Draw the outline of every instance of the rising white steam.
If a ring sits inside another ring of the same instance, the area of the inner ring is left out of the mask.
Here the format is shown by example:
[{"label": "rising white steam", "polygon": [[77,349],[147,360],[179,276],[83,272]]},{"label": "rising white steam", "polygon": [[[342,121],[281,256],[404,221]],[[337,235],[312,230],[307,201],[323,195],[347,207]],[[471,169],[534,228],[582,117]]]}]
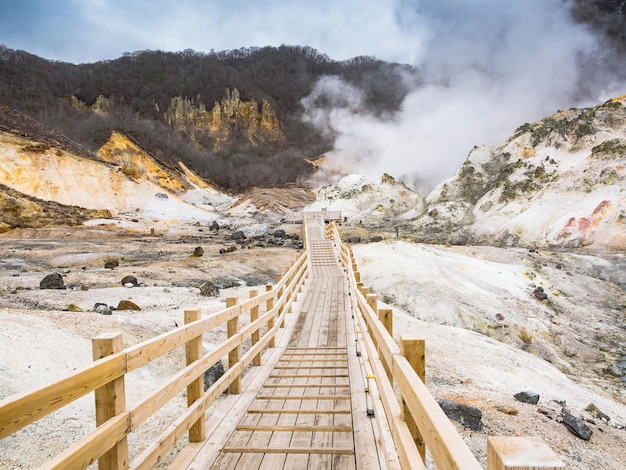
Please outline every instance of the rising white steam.
[{"label": "rising white steam", "polygon": [[[420,1],[418,7],[408,7],[414,21],[427,31],[420,31],[422,56],[416,65],[422,84],[407,96],[399,113],[390,120],[381,120],[363,112],[362,92],[334,77],[321,79],[312,94],[304,102],[308,119],[325,131],[336,134],[336,144],[329,156],[330,166],[378,178],[384,171],[413,183],[421,189],[427,189],[453,175],[474,145],[493,145],[505,139],[520,125],[546,117],[559,109],[595,104],[626,91],[626,75],[586,73],[583,65],[602,51],[600,41],[584,28],[570,20],[566,2],[538,0],[484,0],[468,2],[464,0]],[[581,94],[581,89],[594,90],[592,94]],[[326,104],[322,107],[316,106],[321,100]]]}]

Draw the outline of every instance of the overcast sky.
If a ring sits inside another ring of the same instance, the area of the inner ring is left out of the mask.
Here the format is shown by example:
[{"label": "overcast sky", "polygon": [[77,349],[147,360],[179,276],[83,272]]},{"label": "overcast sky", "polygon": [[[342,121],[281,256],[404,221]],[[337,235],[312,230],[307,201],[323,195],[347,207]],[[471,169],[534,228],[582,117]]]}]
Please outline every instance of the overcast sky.
[{"label": "overcast sky", "polygon": [[568,0],[163,0],[0,0],[0,44],[51,59],[79,63],[118,58],[125,52],[144,50],[180,51],[186,49],[208,52],[254,46],[307,45],[339,61],[361,55],[419,66],[421,79],[426,83],[408,95],[400,113],[387,122],[360,112],[360,93],[330,77],[321,81],[314,92],[331,98],[336,94],[355,93],[348,106],[330,110],[307,108],[308,119],[326,129],[333,129],[338,135],[334,158],[343,165],[373,177],[386,172],[431,186],[452,175],[474,145],[496,145],[522,124],[540,119],[560,109],[598,104],[609,98],[626,93],[626,71],[616,69],[622,61],[607,60],[607,50],[599,39],[569,18]]},{"label": "overcast sky", "polygon": [[339,60],[361,55],[373,55],[386,60],[412,63],[418,60],[421,40],[415,13],[400,1],[388,0],[234,0],[1,0],[0,5],[0,43],[14,49],[22,49],[45,58],[80,63],[116,58],[127,52],[150,49],[155,50],[178,51],[190,48],[198,51],[225,50],[252,46],[309,45]]}]

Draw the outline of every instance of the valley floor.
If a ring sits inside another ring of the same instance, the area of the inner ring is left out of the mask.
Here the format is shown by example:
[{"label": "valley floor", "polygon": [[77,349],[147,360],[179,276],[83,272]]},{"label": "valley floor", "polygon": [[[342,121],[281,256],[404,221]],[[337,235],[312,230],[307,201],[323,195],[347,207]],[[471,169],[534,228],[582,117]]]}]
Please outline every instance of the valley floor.
[{"label": "valley floor", "polygon": [[[609,371],[626,352],[625,291],[588,266],[600,263],[578,255],[483,247],[441,247],[391,239],[377,243],[353,245],[363,282],[394,309],[394,332],[422,334],[427,344],[427,386],[436,398],[462,401],[482,410],[485,429],[477,433],[458,427],[476,455],[485,463],[487,435],[534,435],[543,437],[571,469],[626,469],[626,385]],[[91,338],[105,332],[122,331],[126,347],[183,324],[184,309],[201,308],[204,314],[221,310],[226,297],[248,297],[250,287],[271,283],[296,256],[297,250],[285,247],[247,248],[220,255],[219,249],[236,245],[225,231],[215,233],[190,226],[173,233],[126,233],[117,229],[52,229],[22,233],[20,238],[0,237],[0,317],[3,327],[0,333],[0,398],[49,382],[91,361]],[[93,416],[70,411],[40,425],[29,426],[17,435],[0,441],[0,468],[32,468],[93,425]],[[561,406],[554,401],[565,402],[572,414],[594,420],[592,437],[588,442],[573,436],[561,422]],[[140,389],[129,388],[130,399],[159,382],[169,364],[163,360],[162,369],[142,372]],[[92,311],[97,301],[114,307],[122,300],[132,300],[141,310],[113,311],[113,315],[101,315]],[[67,290],[41,290],[38,283],[52,271],[62,273]],[[530,388],[542,396],[537,406],[517,402],[512,395]],[[223,287],[218,297],[201,296],[199,286],[209,280]],[[608,424],[590,416],[584,408],[592,402],[612,419]],[[141,287],[122,287],[122,277],[135,275]],[[543,286],[549,299],[542,302],[532,296],[536,286]],[[103,267],[110,259],[120,262],[113,270]],[[140,451],[142,442],[131,442],[131,453]],[[195,247],[203,247],[204,256],[192,257]],[[67,312],[70,303],[80,307],[84,312]],[[286,226],[286,231],[299,234],[300,226]],[[33,450],[32,442],[47,443],[38,450]],[[93,408],[91,402],[76,405],[85,409]],[[221,338],[204,338],[207,346]]]}]

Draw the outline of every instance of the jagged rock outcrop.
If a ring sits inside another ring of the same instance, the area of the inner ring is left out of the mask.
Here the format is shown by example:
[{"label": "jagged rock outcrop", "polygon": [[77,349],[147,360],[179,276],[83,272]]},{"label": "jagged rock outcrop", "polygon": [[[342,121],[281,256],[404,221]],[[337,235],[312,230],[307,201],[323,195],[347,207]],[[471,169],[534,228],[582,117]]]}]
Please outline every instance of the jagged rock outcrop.
[{"label": "jagged rock outcrop", "polygon": [[180,96],[173,98],[165,115],[166,122],[180,133],[188,135],[193,141],[198,142],[207,138],[211,141],[213,151],[218,151],[242,133],[249,144],[254,145],[265,143],[282,143],[285,139],[280,123],[268,100],[263,100],[259,110],[259,104],[254,100],[242,101],[239,92],[236,88],[231,91],[226,89],[225,96],[220,102],[216,102],[210,111],[201,101],[199,95],[195,100]]},{"label": "jagged rock outcrop", "polygon": [[626,250],[626,145],[626,95],[592,108],[561,111],[536,123],[523,125],[503,144],[493,147],[475,147],[454,177],[438,186],[425,200],[424,210],[414,223],[421,239],[465,243],[575,247],[590,246]]},{"label": "jagged rock outcrop", "polygon": [[75,96],[71,96],[71,102],[73,107],[85,111],[87,111],[102,115],[106,114],[110,109],[112,104],[110,99],[103,96],[104,95],[99,95],[95,101],[92,105],[88,105],[84,102],[79,99]]}]

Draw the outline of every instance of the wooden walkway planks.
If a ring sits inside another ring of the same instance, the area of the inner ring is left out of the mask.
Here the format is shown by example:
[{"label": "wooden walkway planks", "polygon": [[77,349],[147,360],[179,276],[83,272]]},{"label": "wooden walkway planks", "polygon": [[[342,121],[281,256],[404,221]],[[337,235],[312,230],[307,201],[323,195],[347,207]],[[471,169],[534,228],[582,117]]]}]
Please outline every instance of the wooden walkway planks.
[{"label": "wooden walkway planks", "polygon": [[349,470],[359,468],[384,468],[384,459],[379,458],[372,419],[366,416],[364,377],[354,346],[355,333],[350,314],[350,301],[346,279],[331,241],[324,239],[322,224],[307,223],[307,243],[309,251],[310,273],[300,300],[295,304],[291,336],[283,341],[280,356],[268,371],[264,383],[249,392],[256,393],[235,427],[231,429],[219,450],[214,446],[206,446],[215,456],[210,458],[202,457],[203,449],[188,468],[237,469],[326,469]]}]

